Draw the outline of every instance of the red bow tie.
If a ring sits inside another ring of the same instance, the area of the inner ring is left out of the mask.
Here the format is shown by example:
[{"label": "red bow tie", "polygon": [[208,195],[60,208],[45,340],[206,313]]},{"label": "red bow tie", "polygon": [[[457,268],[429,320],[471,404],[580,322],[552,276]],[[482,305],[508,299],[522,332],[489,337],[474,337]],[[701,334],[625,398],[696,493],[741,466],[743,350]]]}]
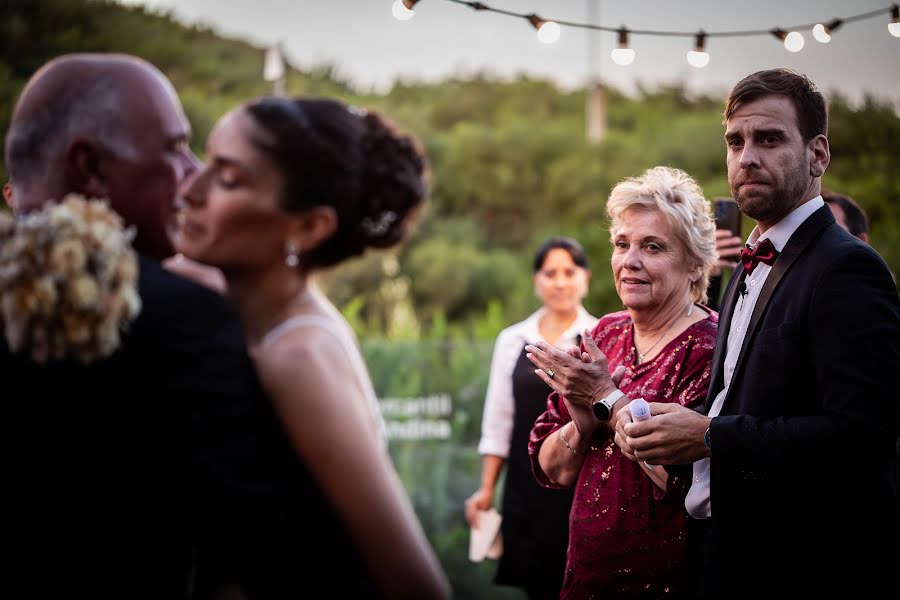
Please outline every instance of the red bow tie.
[{"label": "red bow tie", "polygon": [[779,253],[775,248],[771,241],[767,238],[761,242],[754,249],[746,248],[741,250],[741,261],[744,267],[745,272],[750,273],[760,261],[770,266],[773,264]]}]

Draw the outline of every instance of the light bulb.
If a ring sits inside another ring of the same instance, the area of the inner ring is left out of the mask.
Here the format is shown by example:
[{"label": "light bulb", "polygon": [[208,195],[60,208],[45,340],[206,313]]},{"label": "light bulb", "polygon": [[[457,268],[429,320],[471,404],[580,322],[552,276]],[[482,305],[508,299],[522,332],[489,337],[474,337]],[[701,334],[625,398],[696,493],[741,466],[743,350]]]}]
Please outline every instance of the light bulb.
[{"label": "light bulb", "polygon": [[821,43],[828,43],[831,39],[830,31],[828,27],[820,23],[814,26],[812,32],[815,39]]},{"label": "light bulb", "polygon": [[403,0],[395,0],[392,6],[392,14],[397,20],[404,21],[411,19],[415,14],[414,10],[409,9],[404,5]]},{"label": "light bulb", "polygon": [[802,35],[796,31],[791,31],[784,37],[784,45],[787,50],[793,52],[799,52],[803,48],[805,41]]},{"label": "light bulb", "polygon": [[540,41],[546,44],[550,44],[556,42],[560,38],[561,30],[559,25],[552,21],[545,21],[540,27],[537,32],[537,36]]},{"label": "light bulb", "polygon": [[694,49],[686,53],[687,62],[692,66],[696,68],[704,68],[709,62],[710,58],[709,54],[705,51],[705,43],[706,35],[704,31],[700,30],[695,39],[695,45]]},{"label": "light bulb", "polygon": [[687,62],[692,66],[696,68],[703,68],[709,63],[710,57],[709,53],[701,51],[692,50],[687,52]]},{"label": "light bulb", "polygon": [[628,38],[628,31],[623,27],[618,30],[618,48],[611,50],[611,57],[614,63],[621,66],[626,66],[632,63],[635,57],[635,51],[629,47]]},{"label": "light bulb", "polygon": [[630,48],[616,48],[611,51],[611,57],[614,63],[621,66],[626,66],[632,63],[635,57],[635,51]]},{"label": "light bulb", "polygon": [[281,51],[280,45],[277,44],[267,49],[265,54],[263,76],[264,80],[272,82],[276,81],[284,77],[285,73],[285,66],[283,57]]},{"label": "light bulb", "polygon": [[893,22],[888,25],[888,29],[891,35],[895,37],[900,37],[900,22]]}]

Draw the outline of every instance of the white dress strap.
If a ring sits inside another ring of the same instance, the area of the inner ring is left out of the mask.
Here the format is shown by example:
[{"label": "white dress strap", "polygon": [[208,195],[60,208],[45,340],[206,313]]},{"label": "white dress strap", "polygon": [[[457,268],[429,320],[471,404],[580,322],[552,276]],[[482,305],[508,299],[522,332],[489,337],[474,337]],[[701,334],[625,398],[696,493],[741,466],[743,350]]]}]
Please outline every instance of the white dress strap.
[{"label": "white dress strap", "polygon": [[365,397],[379,440],[383,446],[387,448],[387,431],[368,369],[363,358],[357,342],[347,324],[323,315],[311,314],[301,314],[289,318],[273,328],[263,337],[260,343],[261,347],[272,343],[289,331],[304,326],[313,326],[325,331],[337,338],[340,346],[344,348],[362,392]]},{"label": "white dress strap", "polygon": [[309,325],[318,326],[339,338],[343,344],[347,341],[338,332],[339,328],[335,322],[331,319],[322,315],[304,314],[300,314],[287,319],[276,326],[267,332],[260,342],[260,346],[266,346],[274,341],[290,330],[303,325]]}]

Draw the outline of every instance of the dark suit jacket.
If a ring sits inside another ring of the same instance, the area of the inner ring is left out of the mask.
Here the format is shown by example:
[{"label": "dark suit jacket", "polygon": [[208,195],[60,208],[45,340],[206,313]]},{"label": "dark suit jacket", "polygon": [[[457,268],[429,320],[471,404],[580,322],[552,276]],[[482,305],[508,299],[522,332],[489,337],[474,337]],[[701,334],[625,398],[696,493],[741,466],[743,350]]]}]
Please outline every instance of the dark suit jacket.
[{"label": "dark suit jacket", "polygon": [[[879,254],[837,226],[828,207],[821,207],[799,227],[773,265],[756,304],[723,409],[711,424],[711,503],[712,509],[711,560],[705,572],[711,598],[786,596],[797,591],[807,598],[853,592],[853,597],[897,597],[897,507],[892,494],[893,463],[900,368],[900,301],[888,269]],[[738,283],[745,277],[742,266],[735,271],[724,297],[707,410],[724,385],[723,365]],[[882,584],[894,592],[876,596],[864,595]]]},{"label": "dark suit jacket", "polygon": [[237,561],[225,548],[228,539],[241,540],[245,531],[259,530],[251,520],[282,512],[292,502],[294,514],[304,507],[300,490],[310,485],[260,388],[236,316],[220,295],[164,270],[157,262],[141,257],[139,287],[143,308],[114,356],[86,367],[68,363],[37,366],[24,357],[11,355],[0,341],[0,374],[3,384],[5,463],[3,488],[7,515],[0,536],[7,551],[5,586],[27,590],[27,597],[156,598],[186,598],[197,583],[198,548],[214,546],[217,552]]}]

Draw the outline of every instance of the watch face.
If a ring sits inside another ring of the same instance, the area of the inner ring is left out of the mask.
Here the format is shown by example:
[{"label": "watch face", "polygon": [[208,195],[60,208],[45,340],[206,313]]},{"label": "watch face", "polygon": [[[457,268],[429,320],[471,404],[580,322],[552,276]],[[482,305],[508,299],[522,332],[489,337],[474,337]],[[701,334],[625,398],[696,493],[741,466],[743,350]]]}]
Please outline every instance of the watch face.
[{"label": "watch face", "polygon": [[592,405],[592,409],[594,414],[597,419],[604,422],[608,420],[610,415],[610,410],[604,402],[597,400]]}]

